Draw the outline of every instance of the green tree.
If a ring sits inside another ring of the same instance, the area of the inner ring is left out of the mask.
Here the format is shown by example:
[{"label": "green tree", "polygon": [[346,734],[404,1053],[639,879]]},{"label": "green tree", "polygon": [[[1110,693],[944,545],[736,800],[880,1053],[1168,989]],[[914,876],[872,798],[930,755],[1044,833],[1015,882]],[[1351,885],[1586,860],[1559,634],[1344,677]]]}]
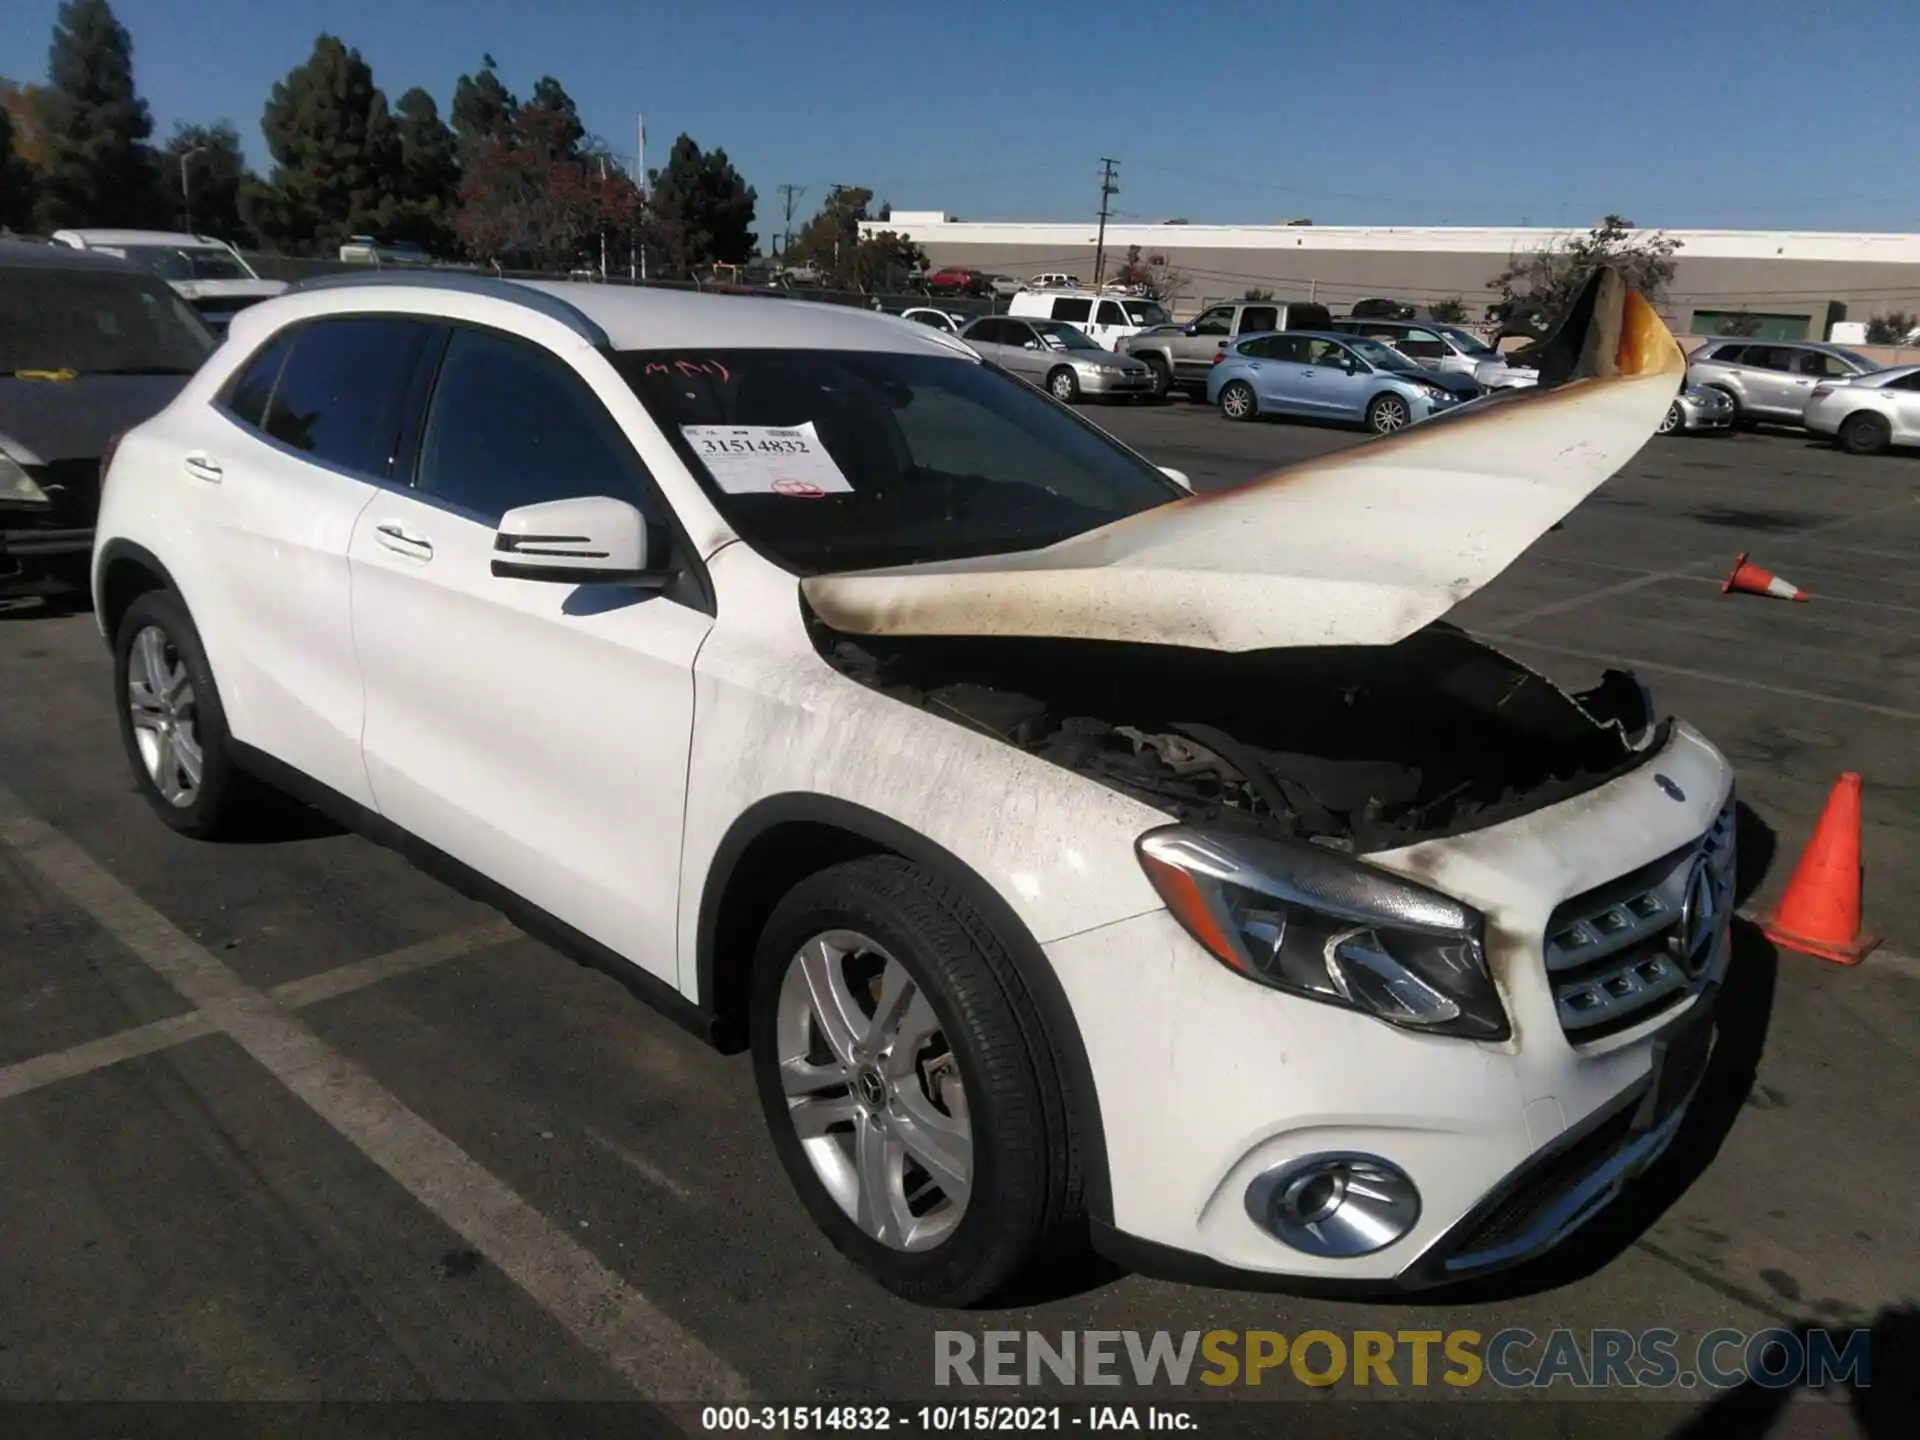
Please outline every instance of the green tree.
[{"label": "green tree", "polygon": [[153,220],[157,167],[148,140],[152,132],[152,116],[134,86],[131,39],[106,0],[63,0],[57,15],[49,57],[48,83],[37,102],[44,158],[35,213],[42,228],[82,225],[142,225]]},{"label": "green tree", "polygon": [[1463,299],[1457,296],[1437,300],[1428,307],[1428,312],[1433,321],[1449,324],[1458,324],[1466,321],[1468,312]]},{"label": "green tree", "polygon": [[30,225],[33,205],[38,186],[35,171],[17,151],[12,116],[6,107],[0,105],[0,229],[21,229]]},{"label": "green tree", "polygon": [[1658,300],[1678,269],[1674,256],[1683,242],[1660,232],[1639,233],[1630,221],[1609,214],[1583,237],[1560,241],[1533,252],[1514,256],[1507,268],[1488,282],[1488,288],[1499,291],[1507,302],[1524,300],[1550,317],[1562,312],[1600,267],[1616,268],[1634,289],[1651,300]]},{"label": "green tree", "polygon": [[[578,117],[576,104],[557,79],[547,76],[537,81],[516,122],[524,130],[537,131],[541,143],[547,146],[557,157],[570,159],[577,154],[587,134]],[[550,121],[527,123],[530,110],[553,117]]]},{"label": "green tree", "polygon": [[835,186],[815,215],[798,232],[786,258],[790,264],[811,263],[832,285],[845,287],[857,284],[860,267],[860,222],[868,219],[874,192],[864,187]]},{"label": "green tree", "polygon": [[332,248],[353,234],[380,234],[392,219],[404,181],[400,141],[384,95],[361,54],[331,35],[321,34],[309,59],[274,86],[261,123],[276,165],[268,181],[250,192],[256,222],[266,238],[291,253],[316,253]]},{"label": "green tree", "polygon": [[704,263],[742,263],[753,255],[758,237],[753,231],[757,194],[733,167],[723,148],[705,152],[684,132],[677,138],[665,167],[650,172],[650,247],[658,249],[672,269],[683,274]]},{"label": "green tree", "polygon": [[434,97],[418,86],[401,95],[394,110],[402,173],[400,190],[388,226],[392,238],[416,242],[431,254],[446,255],[453,249],[461,176],[458,147],[454,133],[440,117]]},{"label": "green tree", "polygon": [[908,237],[888,229],[858,237],[855,245],[853,283],[863,292],[900,293],[908,287],[911,277],[927,268],[927,259],[924,249]]},{"label": "green tree", "polygon": [[450,113],[450,122],[462,161],[495,140],[505,138],[510,134],[519,106],[518,101],[499,79],[494,58],[486,53],[478,73],[460,76],[455,87]]},{"label": "green tree", "polygon": [[256,237],[243,214],[242,195],[249,184],[258,184],[246,165],[237,129],[226,121],[206,125],[178,124],[160,154],[161,211],[174,217],[171,223],[238,244],[255,242]]}]

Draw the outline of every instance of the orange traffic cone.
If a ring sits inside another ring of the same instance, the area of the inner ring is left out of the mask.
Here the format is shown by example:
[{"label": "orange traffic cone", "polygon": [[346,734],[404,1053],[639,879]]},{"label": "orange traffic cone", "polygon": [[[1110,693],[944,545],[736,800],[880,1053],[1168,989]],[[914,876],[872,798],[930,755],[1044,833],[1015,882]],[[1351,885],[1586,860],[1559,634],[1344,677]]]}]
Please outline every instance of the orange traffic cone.
[{"label": "orange traffic cone", "polygon": [[1856,965],[1881,942],[1878,937],[1861,934],[1861,775],[1850,771],[1840,777],[1779,905],[1760,922],[1764,934],[1777,945],[1843,965]]},{"label": "orange traffic cone", "polygon": [[1805,603],[1810,597],[1796,586],[1751,563],[1746,551],[1737,556],[1732,571],[1723,585],[1723,594],[1735,591],[1765,595]]}]

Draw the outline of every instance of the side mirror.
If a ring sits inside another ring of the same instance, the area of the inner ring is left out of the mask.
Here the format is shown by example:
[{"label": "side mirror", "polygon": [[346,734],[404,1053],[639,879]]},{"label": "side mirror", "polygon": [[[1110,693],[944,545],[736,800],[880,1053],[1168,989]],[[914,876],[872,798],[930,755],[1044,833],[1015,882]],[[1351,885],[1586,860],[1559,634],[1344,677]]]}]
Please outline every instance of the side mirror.
[{"label": "side mirror", "polygon": [[1198,328],[1197,324],[1188,324],[1181,327],[1181,333],[1186,336],[1191,337],[1198,334]]},{"label": "side mirror", "polygon": [[1359,374],[1361,367],[1360,362],[1355,358],[1349,356],[1342,363],[1342,369],[1349,375]]},{"label": "side mirror", "polygon": [[583,497],[519,507],[504,513],[497,527],[491,572],[495,578],[582,584],[621,584],[653,589],[664,587],[669,576],[662,570],[649,568],[651,535],[645,518],[633,504],[608,497]]},{"label": "side mirror", "polygon": [[1163,474],[1182,488],[1192,493],[1193,487],[1190,479],[1186,473],[1175,468],[1162,466],[1160,468]]}]

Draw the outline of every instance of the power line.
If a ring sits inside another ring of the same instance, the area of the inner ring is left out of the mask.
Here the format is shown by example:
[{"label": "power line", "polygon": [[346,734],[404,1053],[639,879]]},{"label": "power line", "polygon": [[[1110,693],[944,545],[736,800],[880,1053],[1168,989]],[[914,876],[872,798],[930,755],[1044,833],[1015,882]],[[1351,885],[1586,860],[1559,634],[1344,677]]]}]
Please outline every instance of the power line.
[{"label": "power line", "polygon": [[1102,157],[1101,200],[1099,215],[1099,227],[1096,245],[1093,282],[1096,289],[1100,287],[1103,277],[1104,249],[1104,237],[1109,215],[1109,198],[1118,192],[1119,188],[1114,182],[1115,171],[1119,162],[1110,158]]}]

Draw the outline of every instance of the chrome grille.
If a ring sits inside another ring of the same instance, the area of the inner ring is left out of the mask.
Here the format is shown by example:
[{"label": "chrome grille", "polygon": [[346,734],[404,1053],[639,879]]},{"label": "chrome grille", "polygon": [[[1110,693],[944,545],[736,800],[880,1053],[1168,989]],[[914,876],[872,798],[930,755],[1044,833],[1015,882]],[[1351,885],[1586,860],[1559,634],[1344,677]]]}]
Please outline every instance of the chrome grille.
[{"label": "chrome grille", "polygon": [[1617,880],[1563,903],[1552,915],[1545,939],[1545,962],[1562,1028],[1576,1044],[1591,1042],[1645,1021],[1680,1002],[1711,959],[1713,944],[1688,954],[1680,929],[1686,910],[1687,891],[1697,857],[1706,856],[1716,934],[1733,905],[1735,877],[1734,806],[1731,798],[1703,839]]}]

